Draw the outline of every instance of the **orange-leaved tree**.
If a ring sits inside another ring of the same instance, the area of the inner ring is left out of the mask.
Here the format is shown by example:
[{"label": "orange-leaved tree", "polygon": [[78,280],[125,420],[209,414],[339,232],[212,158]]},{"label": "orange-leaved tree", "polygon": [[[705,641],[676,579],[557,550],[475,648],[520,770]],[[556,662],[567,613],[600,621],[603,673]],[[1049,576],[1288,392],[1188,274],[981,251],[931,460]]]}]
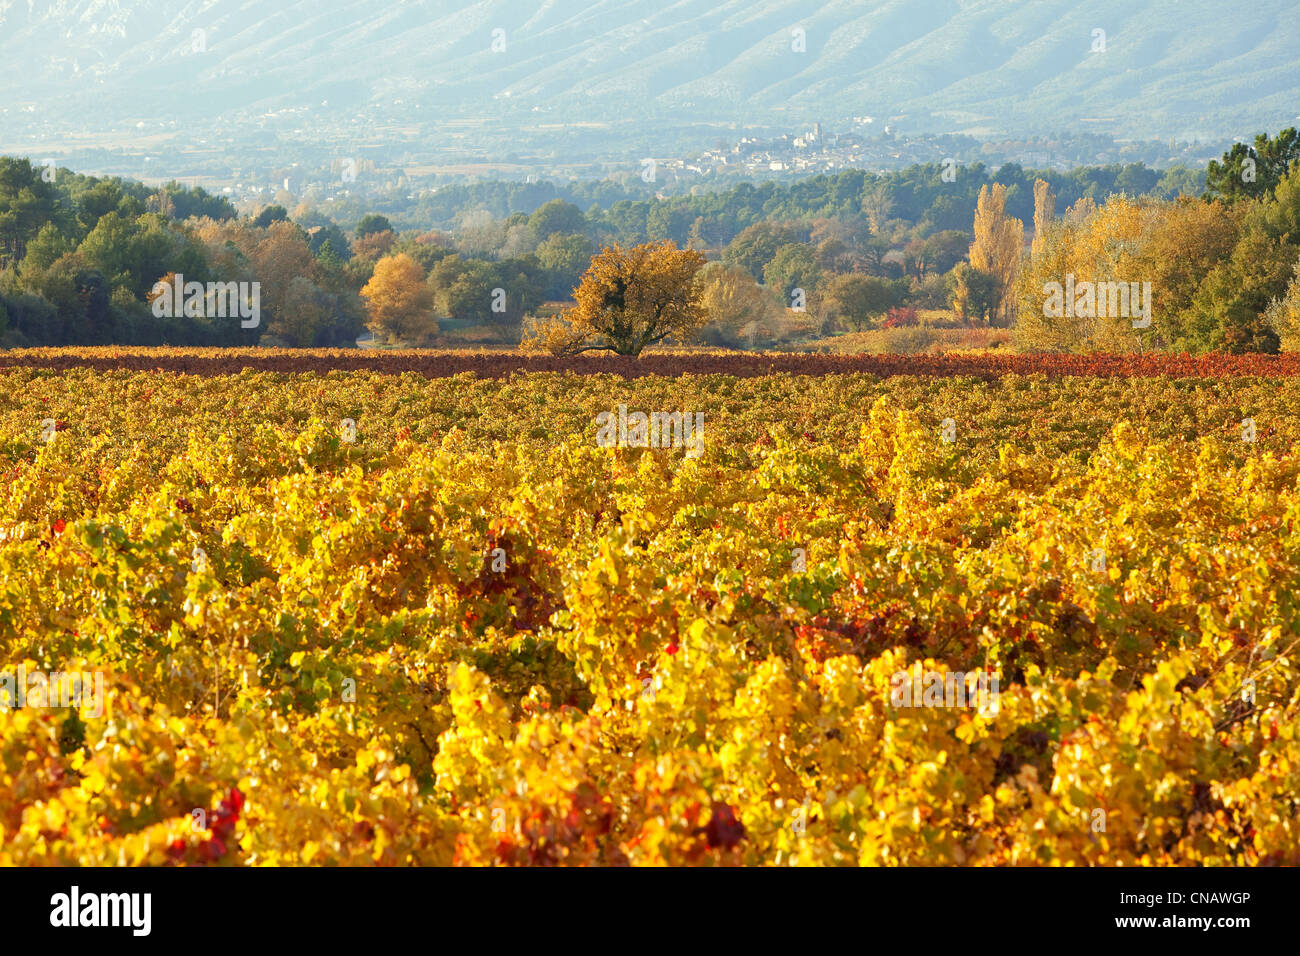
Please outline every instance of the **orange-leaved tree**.
[{"label": "orange-leaved tree", "polygon": [[560,354],[571,354],[602,349],[622,355],[637,355],[645,348],[671,337],[682,339],[695,334],[709,318],[701,300],[702,290],[696,276],[706,260],[698,251],[678,248],[671,240],[643,244],[627,249],[618,245],[605,249],[593,258],[575,293],[576,305],[553,320],[537,323],[525,347]]}]

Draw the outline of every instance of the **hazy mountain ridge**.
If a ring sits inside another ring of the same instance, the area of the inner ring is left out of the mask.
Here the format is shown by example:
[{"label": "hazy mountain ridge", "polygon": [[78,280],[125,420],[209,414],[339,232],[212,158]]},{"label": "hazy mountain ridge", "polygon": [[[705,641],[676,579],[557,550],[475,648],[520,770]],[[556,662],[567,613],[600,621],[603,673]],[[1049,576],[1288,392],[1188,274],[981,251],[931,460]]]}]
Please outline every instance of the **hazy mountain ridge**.
[{"label": "hazy mountain ridge", "polygon": [[[643,117],[646,124],[808,121],[857,115],[904,116],[924,130],[1031,132],[1078,127],[1143,138],[1245,135],[1291,122],[1300,106],[1300,72],[1292,53],[1300,43],[1300,22],[1289,0],[1268,0],[1241,6],[1198,0],[1096,0],[1083,9],[1071,0],[725,0],[678,0],[665,6],[652,0],[415,0],[384,8],[359,0],[137,0],[0,0],[0,54],[11,67],[0,81],[0,130],[7,139],[41,121],[79,128],[162,116],[194,123],[243,121],[269,111],[306,107],[325,124],[360,114],[380,124],[411,119],[430,124],[455,115],[498,119],[524,136],[541,113],[547,123]],[[1106,52],[1092,52],[1095,28],[1105,30]],[[791,50],[794,29],[803,29],[807,52]],[[504,30],[504,52],[493,52],[493,30]]]}]

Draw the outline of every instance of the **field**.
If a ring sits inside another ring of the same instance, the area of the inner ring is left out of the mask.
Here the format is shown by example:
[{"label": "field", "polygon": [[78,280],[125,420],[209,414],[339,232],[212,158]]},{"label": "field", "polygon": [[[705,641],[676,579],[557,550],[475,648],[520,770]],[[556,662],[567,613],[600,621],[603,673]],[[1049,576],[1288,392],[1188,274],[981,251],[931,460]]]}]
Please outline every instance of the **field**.
[{"label": "field", "polygon": [[596,353],[559,357],[523,353],[505,346],[452,349],[391,349],[159,348],[105,347],[0,349],[0,368],[90,369],[177,372],[196,375],[225,375],[247,370],[290,373],[368,371],[396,374],[410,371],[429,378],[469,374],[480,377],[500,378],[529,372],[567,372],[585,375],[606,373],[626,378],[717,374],[738,377],[768,376],[777,373],[814,376],[856,373],[878,377],[909,376],[967,377],[987,380],[1007,375],[1081,376],[1091,378],[1138,377],[1211,378],[1300,376],[1300,353],[1227,355],[1219,354],[1179,355],[1161,352],[1121,355],[1036,354],[972,352],[914,354],[811,354],[807,352],[748,352],[703,348],[652,348],[637,358]]},{"label": "field", "polygon": [[[103,675],[102,712],[34,704],[0,713],[0,864],[1238,865],[1300,863],[1300,695],[1295,646],[1300,637],[1300,364],[1290,358],[744,355],[664,352],[636,360],[548,360],[491,352],[378,354],[97,350],[0,352],[0,467],[7,477],[0,517],[0,647],[6,670]],[[618,410],[704,413],[700,449],[598,446],[597,415]]]}]

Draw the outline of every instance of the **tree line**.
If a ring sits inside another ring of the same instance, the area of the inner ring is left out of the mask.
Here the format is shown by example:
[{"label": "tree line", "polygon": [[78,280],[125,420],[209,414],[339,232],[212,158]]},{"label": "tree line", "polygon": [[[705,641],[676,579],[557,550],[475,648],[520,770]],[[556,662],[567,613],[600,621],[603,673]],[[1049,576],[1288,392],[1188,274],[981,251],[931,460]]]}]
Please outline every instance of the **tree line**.
[{"label": "tree line", "polygon": [[[175,183],[160,187],[33,166],[28,160],[0,156],[0,346],[94,344],[350,346],[367,328],[389,343],[432,344],[465,327],[507,343],[550,321],[576,295],[599,250],[653,244],[697,252],[700,267],[692,273],[705,321],[694,334],[717,344],[751,346],[846,329],[915,322],[917,310],[947,309],[968,324],[1009,325],[1029,307],[1028,282],[1066,265],[1087,273],[1085,245],[1107,242],[1104,231],[1124,227],[1123,250],[1144,243],[1142,266],[1163,277],[1152,263],[1203,269],[1204,292],[1184,296],[1190,275],[1168,276],[1183,292],[1161,292],[1160,310],[1180,312],[1144,341],[1156,347],[1263,349],[1278,347],[1292,260],[1283,205],[1296,139],[1294,130],[1232,149],[1204,175],[1181,167],[1161,172],[1136,164],[1033,172],[1011,163],[999,168],[922,164],[889,174],[850,170],[782,185],[768,182],[668,198],[629,199],[618,183],[477,184],[438,191],[455,228],[396,231],[385,213],[369,213],[346,228],[310,206],[270,206],[244,218],[222,197]],[[187,282],[259,282],[263,319],[255,329],[201,314],[160,316],[152,306],[155,284],[181,274]],[[1026,348],[1077,348],[1112,340],[1064,331],[1044,331],[1027,321],[1020,336]],[[1195,226],[1199,243],[1192,258],[1175,256],[1179,231]],[[534,209],[495,216],[484,197],[525,206],[548,194]],[[1270,251],[1267,279],[1244,274],[1262,246]],[[1027,232],[1035,240],[1032,258],[1024,245]],[[1119,215],[1124,203],[1146,212]]]}]

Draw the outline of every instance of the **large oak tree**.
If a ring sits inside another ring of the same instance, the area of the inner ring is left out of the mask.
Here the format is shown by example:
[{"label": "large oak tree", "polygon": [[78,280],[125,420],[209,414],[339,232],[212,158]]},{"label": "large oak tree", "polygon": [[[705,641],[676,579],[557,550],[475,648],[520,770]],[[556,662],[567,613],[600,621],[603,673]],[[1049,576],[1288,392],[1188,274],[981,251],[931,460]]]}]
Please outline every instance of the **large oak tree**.
[{"label": "large oak tree", "polygon": [[594,257],[575,293],[576,306],[555,319],[537,324],[528,345],[558,354],[573,354],[600,349],[634,357],[647,347],[671,337],[681,339],[694,335],[708,321],[696,275],[705,263],[704,257],[694,250],[678,248],[672,240],[643,244],[627,249],[615,244]]}]

